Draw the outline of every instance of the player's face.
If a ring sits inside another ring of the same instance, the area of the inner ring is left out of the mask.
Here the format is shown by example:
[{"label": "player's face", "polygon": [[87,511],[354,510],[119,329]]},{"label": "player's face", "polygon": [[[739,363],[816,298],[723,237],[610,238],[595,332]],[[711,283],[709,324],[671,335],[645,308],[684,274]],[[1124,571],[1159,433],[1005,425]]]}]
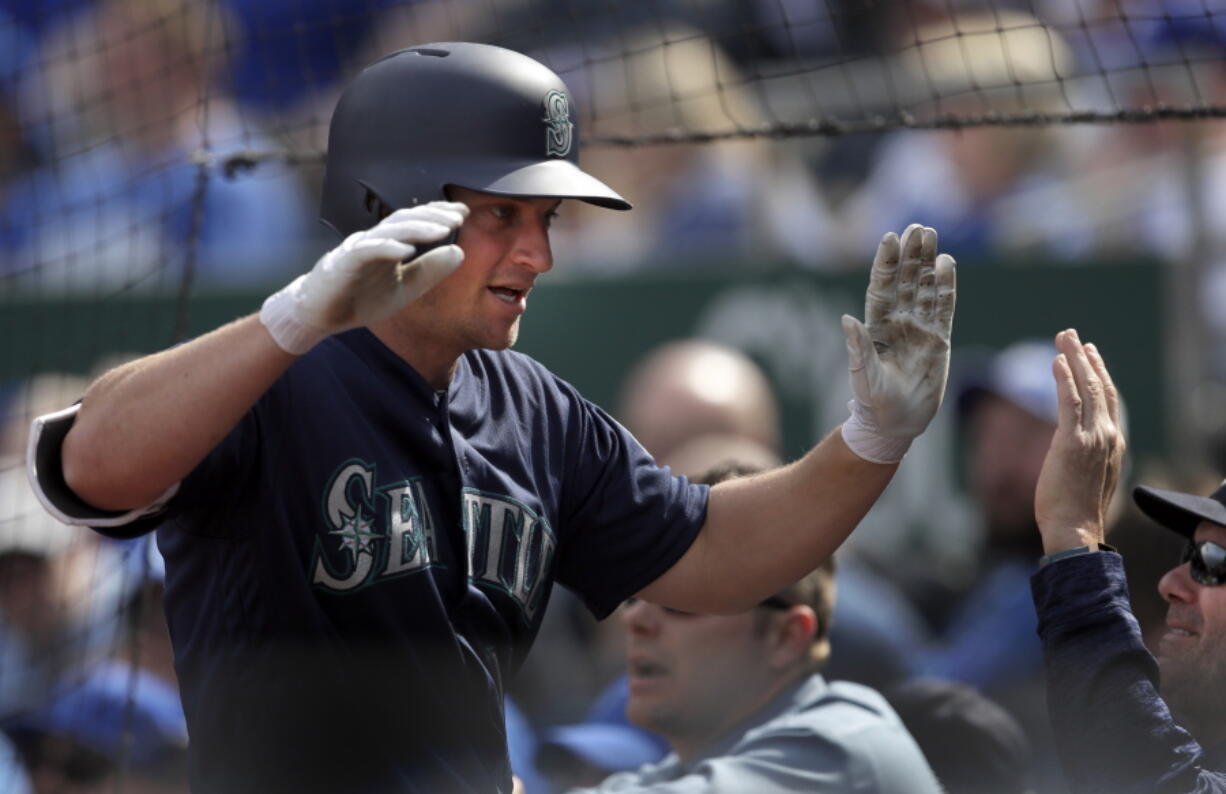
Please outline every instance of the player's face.
[{"label": "player's face", "polygon": [[[1159,582],[1159,591],[1168,603],[1167,628],[1160,641],[1157,656],[1160,669],[1162,694],[1178,718],[1204,742],[1211,739],[1210,732],[1226,735],[1219,716],[1226,705],[1226,585],[1210,586],[1201,585],[1192,579],[1189,570],[1190,563],[1184,563],[1169,571]],[[1195,541],[1211,541],[1226,547],[1226,527],[1202,521],[1195,533]]]},{"label": "player's face", "polygon": [[517,337],[520,318],[526,309],[528,296],[537,278],[553,267],[548,228],[560,201],[554,199],[504,197],[453,187],[448,197],[468,205],[471,213],[460,229],[457,242],[466,254],[463,263],[450,275],[413,305],[415,321],[426,324],[432,337],[455,347],[454,354],[477,348],[502,349],[513,345]]},{"label": "player's face", "polygon": [[768,642],[762,615],[749,612],[731,616],[681,615],[637,599],[624,606],[622,615],[628,634],[629,697],[626,716],[634,723],[665,736],[676,750],[683,754],[721,736],[762,705],[763,693],[768,691],[773,674],[768,665]]}]

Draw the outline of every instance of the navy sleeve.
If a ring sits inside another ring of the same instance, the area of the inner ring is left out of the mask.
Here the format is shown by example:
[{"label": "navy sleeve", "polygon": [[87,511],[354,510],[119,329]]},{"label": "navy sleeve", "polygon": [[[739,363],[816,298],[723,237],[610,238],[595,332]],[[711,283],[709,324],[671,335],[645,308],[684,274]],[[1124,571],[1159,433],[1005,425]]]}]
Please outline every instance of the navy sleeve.
[{"label": "navy sleeve", "polygon": [[1143,644],[1139,625],[1131,611],[1121,556],[1108,551],[1081,555],[1051,563],[1032,576],[1031,588],[1039,620],[1038,629],[1044,652],[1050,716],[1057,746],[1072,793],[1205,794],[1226,791],[1226,774],[1204,769],[1205,754],[1194,738],[1176,724],[1158,692],[1158,668],[1155,660]]},{"label": "navy sleeve", "polygon": [[[258,470],[260,458],[258,438],[260,404],[258,402],[182,482],[179,491],[168,505],[164,519],[193,534],[214,537],[233,537],[234,525],[227,517],[230,510],[243,501],[238,494],[241,489],[254,487],[253,473]],[[192,521],[183,522],[174,520],[191,515]]]},{"label": "navy sleeve", "polygon": [[562,514],[568,537],[559,547],[557,580],[580,595],[598,620],[667,571],[687,550],[705,522],[708,486],[693,484],[659,467],[629,432],[600,408],[572,393],[574,411],[568,423],[565,447],[567,475],[562,496]]}]

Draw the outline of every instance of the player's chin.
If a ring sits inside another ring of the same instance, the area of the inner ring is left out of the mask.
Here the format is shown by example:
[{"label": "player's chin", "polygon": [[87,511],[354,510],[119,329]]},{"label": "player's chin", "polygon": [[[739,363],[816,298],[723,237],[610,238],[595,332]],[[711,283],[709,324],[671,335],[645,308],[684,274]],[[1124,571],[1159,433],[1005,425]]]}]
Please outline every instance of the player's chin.
[{"label": "player's chin", "polygon": [[487,333],[485,341],[482,347],[493,350],[501,350],[513,347],[517,343],[519,332],[519,322],[517,318],[515,321],[508,326],[504,326],[496,329],[492,329]]}]

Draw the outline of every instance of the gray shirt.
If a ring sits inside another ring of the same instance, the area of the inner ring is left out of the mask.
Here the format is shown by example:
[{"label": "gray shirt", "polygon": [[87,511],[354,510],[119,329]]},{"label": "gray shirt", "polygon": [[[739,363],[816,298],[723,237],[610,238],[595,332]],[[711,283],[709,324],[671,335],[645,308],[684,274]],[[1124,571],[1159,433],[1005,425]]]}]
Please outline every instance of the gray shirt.
[{"label": "gray shirt", "polygon": [[656,764],[648,764],[636,771],[615,774],[593,789],[574,790],[571,794],[636,794],[656,791],[660,794],[738,793],[755,794],[781,794],[785,792],[870,792],[874,794],[939,794],[942,790],[921,751],[886,700],[874,690],[849,682],[828,682],[817,673],[781,695],[759,713],[713,745],[697,759],[685,766],[674,753]]}]

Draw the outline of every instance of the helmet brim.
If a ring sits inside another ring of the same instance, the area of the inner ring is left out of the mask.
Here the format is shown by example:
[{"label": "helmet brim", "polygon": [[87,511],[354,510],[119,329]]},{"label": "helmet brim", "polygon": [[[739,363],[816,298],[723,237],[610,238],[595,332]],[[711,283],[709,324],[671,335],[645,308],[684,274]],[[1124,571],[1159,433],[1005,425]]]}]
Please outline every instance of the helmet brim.
[{"label": "helmet brim", "polygon": [[395,207],[412,206],[424,199],[442,198],[444,187],[451,185],[486,193],[522,198],[545,198],[576,199],[604,208],[619,210],[630,210],[632,205],[611,188],[585,172],[566,159],[511,163],[509,169],[507,160],[475,161],[457,161],[453,163],[433,164],[436,172],[450,175],[446,182],[437,186],[438,194],[426,197],[398,194],[394,186],[413,183],[408,179],[386,179],[387,189],[375,189],[378,194]]},{"label": "helmet brim", "polygon": [[630,210],[632,205],[604,183],[588,174],[567,160],[548,160],[528,164],[490,179],[482,180],[483,186],[462,183],[458,180],[454,183],[458,186],[494,194],[530,198],[563,198],[581,200],[600,207],[618,210]]}]

